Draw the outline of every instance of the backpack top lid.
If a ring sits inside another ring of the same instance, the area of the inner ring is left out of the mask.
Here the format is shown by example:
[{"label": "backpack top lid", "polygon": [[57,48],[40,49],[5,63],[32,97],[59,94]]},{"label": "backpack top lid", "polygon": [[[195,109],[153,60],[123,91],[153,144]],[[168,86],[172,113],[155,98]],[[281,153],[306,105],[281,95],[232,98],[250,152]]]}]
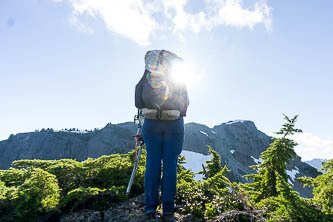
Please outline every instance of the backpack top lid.
[{"label": "backpack top lid", "polygon": [[153,73],[165,74],[171,67],[173,62],[177,61],[182,63],[183,59],[182,58],[171,52],[166,50],[151,50],[153,51],[148,51],[145,56],[145,69]]}]

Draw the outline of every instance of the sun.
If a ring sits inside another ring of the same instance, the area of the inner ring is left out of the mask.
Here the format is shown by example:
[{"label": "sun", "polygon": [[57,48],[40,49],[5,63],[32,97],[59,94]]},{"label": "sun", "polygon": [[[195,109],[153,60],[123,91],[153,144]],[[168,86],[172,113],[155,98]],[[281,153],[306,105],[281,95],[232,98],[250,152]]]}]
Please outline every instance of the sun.
[{"label": "sun", "polygon": [[171,77],[174,82],[179,83],[186,84],[186,85],[190,84],[193,76],[190,76],[194,73],[191,65],[187,63],[183,62],[181,63],[177,63],[173,64],[171,71]]}]

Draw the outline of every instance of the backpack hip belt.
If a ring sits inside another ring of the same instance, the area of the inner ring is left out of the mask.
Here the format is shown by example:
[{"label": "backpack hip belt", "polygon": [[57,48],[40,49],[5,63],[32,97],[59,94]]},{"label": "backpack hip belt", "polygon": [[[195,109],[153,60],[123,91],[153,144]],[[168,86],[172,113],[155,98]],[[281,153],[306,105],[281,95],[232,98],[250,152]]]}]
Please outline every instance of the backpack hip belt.
[{"label": "backpack hip belt", "polygon": [[175,120],[179,118],[180,116],[180,111],[178,110],[160,110],[154,109],[143,108],[142,111],[142,115],[146,118],[156,120]]}]

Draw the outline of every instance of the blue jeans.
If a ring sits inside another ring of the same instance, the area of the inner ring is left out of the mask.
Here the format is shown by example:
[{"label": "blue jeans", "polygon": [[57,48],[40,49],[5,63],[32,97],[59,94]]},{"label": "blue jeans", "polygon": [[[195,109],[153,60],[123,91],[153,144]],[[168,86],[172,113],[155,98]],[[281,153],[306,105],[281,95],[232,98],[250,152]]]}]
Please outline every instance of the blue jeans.
[{"label": "blue jeans", "polygon": [[[181,152],[184,138],[184,122],[182,116],[179,119],[171,121],[152,120],[145,118],[143,128],[142,130],[147,152],[146,167],[144,182],[144,186],[146,201],[146,213],[155,213],[156,209],[159,204],[159,193],[158,191],[161,184],[162,195],[163,211],[164,214],[173,213],[174,209],[174,202],[176,191],[177,169],[177,165],[178,157]],[[161,162],[163,162],[163,176],[161,180]]]}]

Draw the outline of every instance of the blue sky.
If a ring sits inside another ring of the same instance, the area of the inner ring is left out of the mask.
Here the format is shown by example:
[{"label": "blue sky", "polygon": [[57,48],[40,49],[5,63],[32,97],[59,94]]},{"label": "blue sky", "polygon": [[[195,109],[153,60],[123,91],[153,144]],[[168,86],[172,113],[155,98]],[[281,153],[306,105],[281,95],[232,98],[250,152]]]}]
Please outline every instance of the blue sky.
[{"label": "blue sky", "polygon": [[332,87],[333,77],[333,2],[329,0],[312,1],[306,0],[282,1],[246,0],[205,0],[201,1],[171,0],[125,0],[119,1],[101,0],[0,0],[0,141],[13,134],[51,127],[56,129],[69,128],[91,129],[104,127],[108,122],[118,123],[132,120],[136,110],[134,106],[134,88],[144,71],[144,53],[152,49],[168,49],[183,57],[189,68],[191,76],[188,81],[190,104],[186,121],[205,124],[211,127],[230,120],[241,119],[252,120],[260,130],[270,135],[279,130],[283,120],[282,114],[292,115],[300,114],[298,125],[305,133],[294,137],[300,144],[296,151],[303,159],[322,158],[333,158],[333,91]]}]

